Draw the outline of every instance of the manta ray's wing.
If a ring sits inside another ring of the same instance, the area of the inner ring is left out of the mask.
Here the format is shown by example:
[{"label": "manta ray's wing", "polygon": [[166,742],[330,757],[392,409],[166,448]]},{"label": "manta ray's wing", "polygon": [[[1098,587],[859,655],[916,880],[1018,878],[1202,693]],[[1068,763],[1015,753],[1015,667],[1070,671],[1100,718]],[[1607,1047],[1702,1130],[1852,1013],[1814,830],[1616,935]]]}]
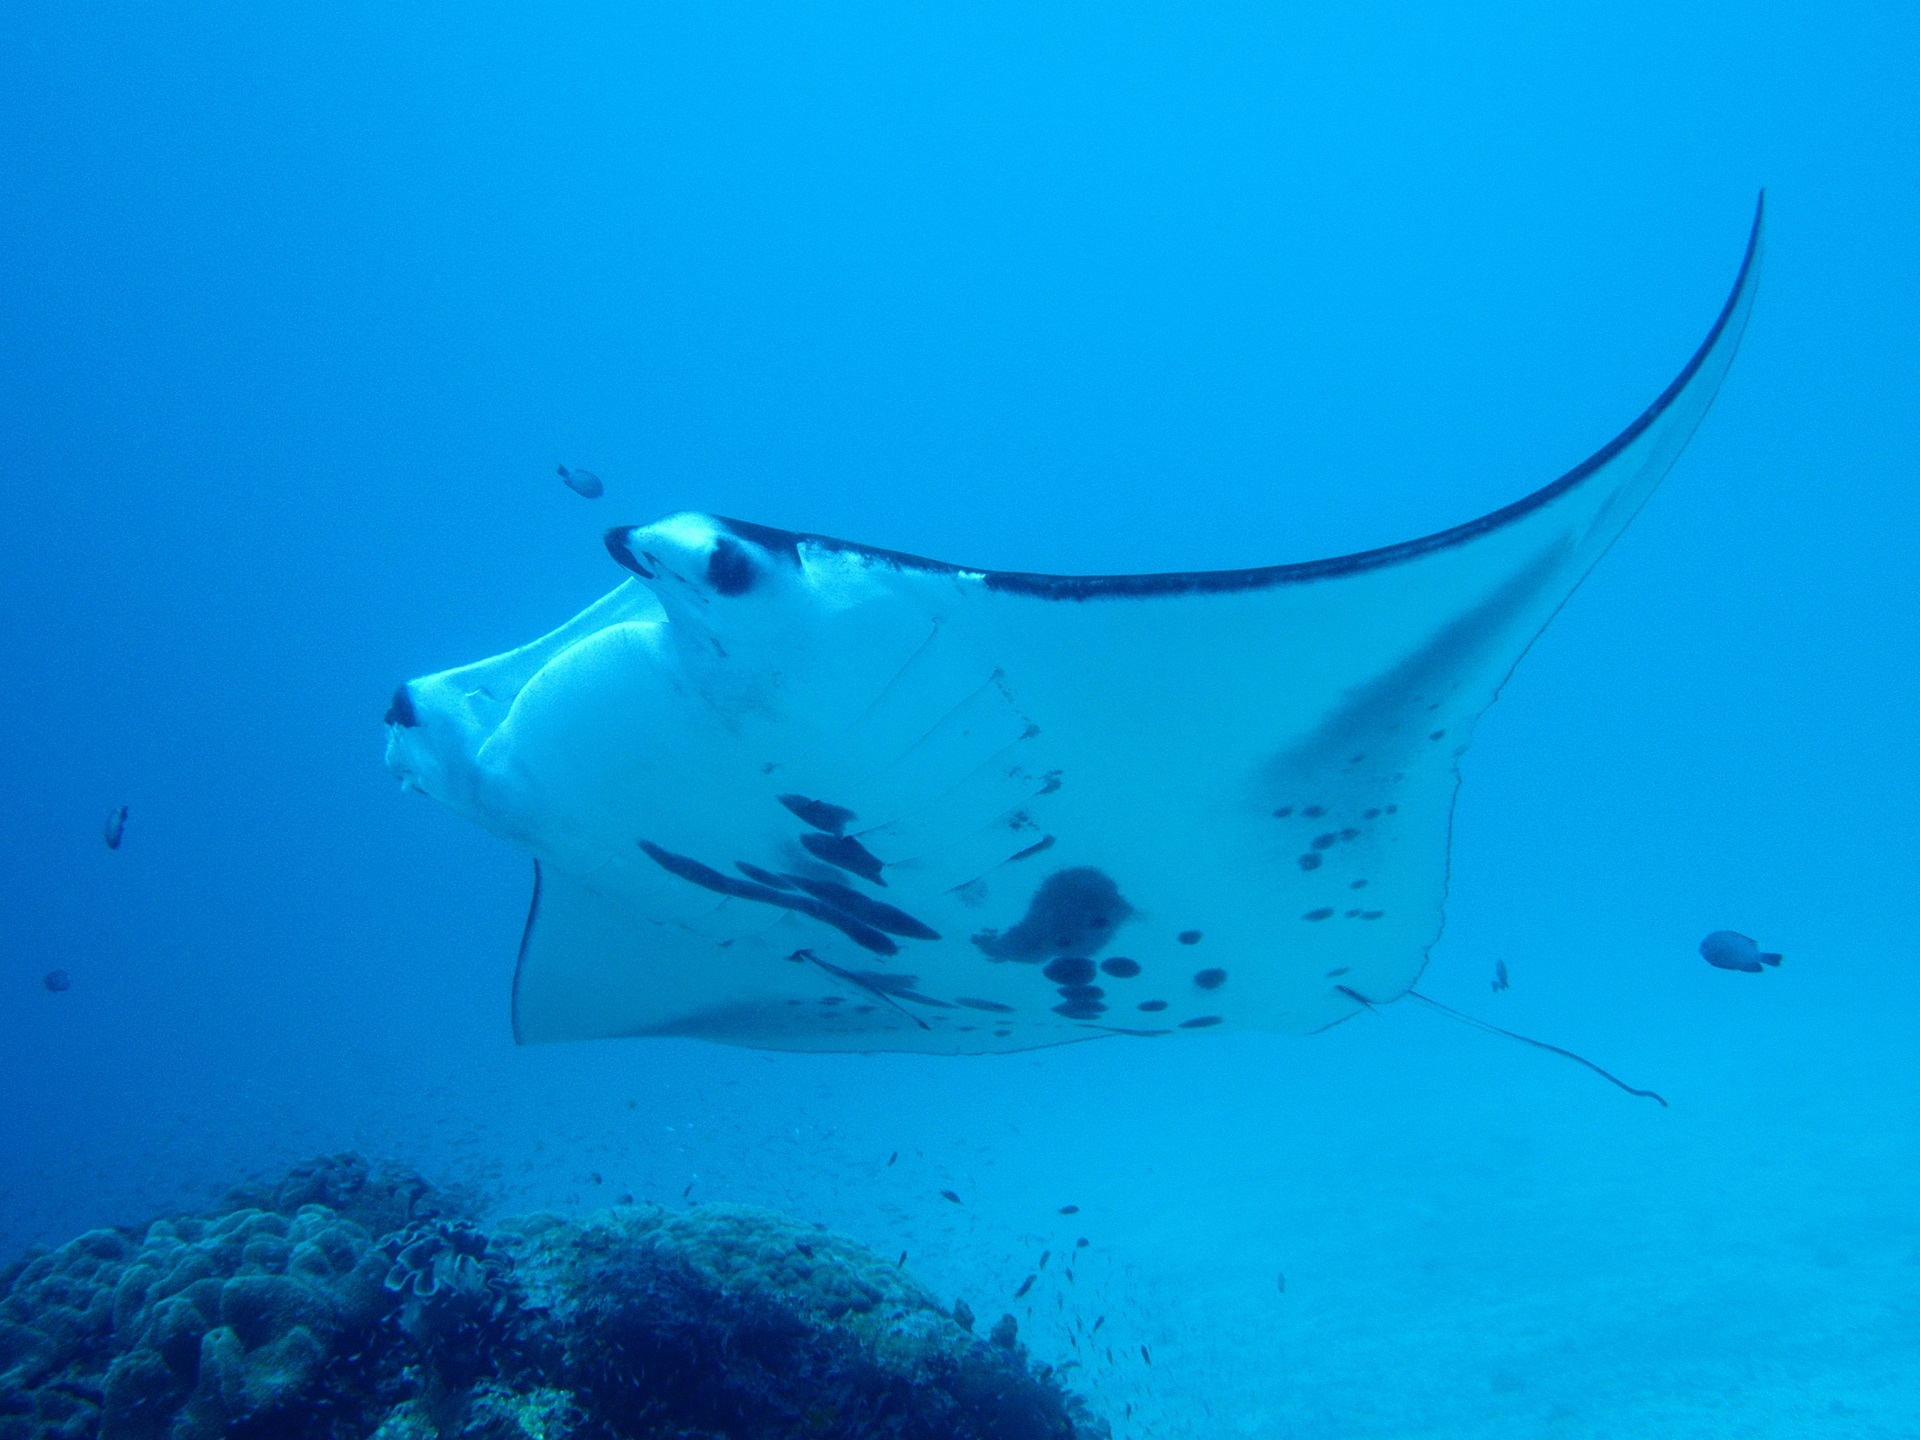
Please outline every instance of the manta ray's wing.
[{"label": "manta ray's wing", "polygon": [[1736,285],[1706,340],[1671,387],[1614,441],[1558,481],[1483,519],[1403,545],[1332,560],[1238,572],[1066,578],[984,571],[692,513],[608,535],[609,548],[635,578],[566,626],[523,650],[404,686],[390,714],[389,763],[403,778],[534,853],[539,875],[515,982],[515,1028],[522,1041],[671,1033],[783,1048],[1005,1051],[1119,1032],[1161,1034],[1220,1026],[1313,1031],[1410,988],[1440,930],[1457,762],[1481,714],[1528,645],[1649,496],[1699,422],[1727,371],[1752,302],[1761,230],[1758,214]]}]

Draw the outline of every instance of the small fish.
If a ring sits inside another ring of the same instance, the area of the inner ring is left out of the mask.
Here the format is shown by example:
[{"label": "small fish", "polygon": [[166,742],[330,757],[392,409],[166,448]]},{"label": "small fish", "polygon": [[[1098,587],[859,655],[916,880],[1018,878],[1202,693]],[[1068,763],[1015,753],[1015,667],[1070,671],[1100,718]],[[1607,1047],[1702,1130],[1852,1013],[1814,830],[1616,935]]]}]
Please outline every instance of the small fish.
[{"label": "small fish", "polygon": [[1069,1265],[1064,1272],[1066,1278],[1071,1285],[1076,1283],[1073,1269]]},{"label": "small fish", "polygon": [[1152,1366],[1152,1361],[1150,1351],[1146,1344],[1142,1344],[1140,1350],[1143,1360],[1148,1366]]},{"label": "small fish", "polygon": [[696,1182],[690,1181],[683,1190],[683,1199],[688,1197]]},{"label": "small fish", "polygon": [[602,1175],[596,1171],[588,1173],[587,1179],[589,1183],[597,1186],[604,1183]]},{"label": "small fish", "polygon": [[907,1250],[902,1250],[896,1263],[896,1268],[903,1268],[908,1254]]},{"label": "small fish", "polygon": [[104,825],[103,836],[106,847],[110,850],[120,849],[128,816],[128,806],[121,805],[108,813]]},{"label": "small fish", "polygon": [[1013,1298],[1018,1299],[1022,1298],[1028,1294],[1037,1279],[1037,1274],[1029,1274],[1014,1293]]},{"label": "small fish", "polygon": [[1039,1270],[1044,1270],[1050,1258],[1051,1252],[1050,1251],[1043,1251],[1036,1268]]},{"label": "small fish", "polygon": [[1509,975],[1504,960],[1496,960],[1490,988],[1495,992],[1500,992],[1509,989]]},{"label": "small fish", "polygon": [[891,1168],[897,1161],[899,1157],[897,1149],[891,1154],[886,1166]]},{"label": "small fish", "polygon": [[563,464],[556,467],[557,474],[570,489],[587,499],[598,499],[604,494],[604,485],[600,478],[592,472],[580,469],[570,469]]},{"label": "small fish", "polygon": [[1097,1333],[1100,1328],[1104,1325],[1104,1314],[1096,1318],[1090,1334]]},{"label": "small fish", "polygon": [[1285,1294],[1287,1288],[1287,1279],[1283,1272],[1278,1274],[1277,1280],[1279,1293]]},{"label": "small fish", "polygon": [[1780,953],[1760,952],[1755,941],[1739,932],[1717,931],[1706,936],[1700,944],[1700,954],[1710,964],[1718,968],[1749,973],[1760,973],[1764,966],[1779,966],[1784,958]]},{"label": "small fish", "polygon": [[71,988],[71,978],[66,970],[57,968],[47,972],[43,977],[43,984],[46,990],[55,993],[65,992]]},{"label": "small fish", "polygon": [[1069,1204],[1059,1207],[1058,1213],[1064,1216],[1078,1214],[1080,1207],[1075,1204]]},{"label": "small fish", "polygon": [[957,1205],[962,1203],[961,1199],[956,1193],[949,1189],[942,1189],[939,1193],[946,1200]]}]

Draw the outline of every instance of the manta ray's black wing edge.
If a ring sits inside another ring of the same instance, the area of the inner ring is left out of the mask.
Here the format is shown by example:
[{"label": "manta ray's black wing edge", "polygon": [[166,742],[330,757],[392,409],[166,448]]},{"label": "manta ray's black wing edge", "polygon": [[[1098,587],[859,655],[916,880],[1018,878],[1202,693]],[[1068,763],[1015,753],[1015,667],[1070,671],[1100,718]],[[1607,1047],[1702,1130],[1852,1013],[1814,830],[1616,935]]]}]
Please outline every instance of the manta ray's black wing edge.
[{"label": "manta ray's black wing edge", "polygon": [[[910,554],[723,517],[713,517],[735,537],[792,563],[802,546],[858,556],[868,562],[902,570],[977,576],[987,589],[1045,599],[1077,601],[1245,591],[1351,575],[1399,563],[1459,545],[1510,524],[1541,508],[1592,476],[1651,428],[1684,394],[1724,343],[1730,351],[1739,341],[1758,274],[1765,220],[1765,191],[1758,198],[1743,259],[1732,288],[1710,331],[1682,370],[1655,401],[1610,442],[1556,480],[1513,503],[1462,525],[1395,545],[1328,559],[1237,570],[1131,575],[1065,576],[972,569]],[[608,544],[618,560],[637,570],[637,564],[621,553],[625,530],[609,531]]]},{"label": "manta ray's black wing edge", "polygon": [[533,885],[528,912],[517,954],[510,1004],[511,1021],[514,1041],[518,1044],[527,1044],[521,1021],[521,981],[524,971],[528,948],[540,911],[542,884],[542,868],[536,858],[533,862]]}]

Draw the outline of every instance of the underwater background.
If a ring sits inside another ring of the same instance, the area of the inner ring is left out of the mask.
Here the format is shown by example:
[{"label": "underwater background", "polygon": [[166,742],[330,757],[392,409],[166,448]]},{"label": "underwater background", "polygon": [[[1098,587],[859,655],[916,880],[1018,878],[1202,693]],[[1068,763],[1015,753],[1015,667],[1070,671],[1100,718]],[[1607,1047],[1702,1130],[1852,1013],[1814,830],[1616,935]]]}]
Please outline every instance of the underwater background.
[{"label": "underwater background", "polygon": [[[1920,13],[1907,6],[777,6],[17,4],[0,14],[0,805],[0,1265],[29,1245],[206,1204],[235,1183],[335,1149],[391,1155],[504,1211],[723,1200],[769,1205],[860,1239],[985,1316],[1014,1308],[1034,1356],[1058,1364],[1098,1313],[1116,1359],[1084,1355],[1068,1380],[1122,1436],[1905,1436],[1920,1434],[1920,1023],[1916,991],[1916,454],[1920,452]],[[673,1040],[515,1049],[506,1002],[531,869],[522,855],[391,781],[379,717],[396,682],[518,645],[619,583],[600,532],[692,508],[993,568],[1092,573],[1254,566],[1376,547],[1471,519],[1548,482],[1618,432],[1679,370],[1720,309],[1763,185],[1770,233],[1755,317],[1719,401],[1660,492],[1528,655],[1463,760],[1446,929],[1421,986],[1439,999],[1586,1054],[1673,1102],[1663,1112],[1542,1054],[1398,1005],[1317,1036],[1117,1040],[995,1059],[776,1055]],[[1726,927],[1788,957],[1761,976],[1708,968],[1697,942]],[[1039,1254],[1085,1239],[1076,1277],[1011,1298]],[[591,503],[554,478],[561,460],[605,477]],[[125,804],[124,845],[102,845],[102,816]]]}]

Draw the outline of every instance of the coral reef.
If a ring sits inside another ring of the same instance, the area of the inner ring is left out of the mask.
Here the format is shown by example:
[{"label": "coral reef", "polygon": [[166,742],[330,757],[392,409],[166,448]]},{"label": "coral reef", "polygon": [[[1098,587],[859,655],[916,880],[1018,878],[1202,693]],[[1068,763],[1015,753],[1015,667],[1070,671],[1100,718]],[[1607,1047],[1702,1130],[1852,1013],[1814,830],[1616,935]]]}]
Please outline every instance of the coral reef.
[{"label": "coral reef", "polygon": [[0,1440],[210,1440],[214,1437],[285,1437],[289,1440],[688,1440],[826,1436],[910,1440],[1089,1440],[1108,1432],[1044,1367],[1031,1364],[1006,1317],[984,1341],[961,1306],[951,1314],[904,1271],[825,1229],[750,1206],[706,1205],[682,1213],[631,1205],[578,1220],[543,1214],[481,1226],[411,1170],[336,1155],[299,1167],[274,1185],[236,1189],[215,1214],[156,1221],[142,1231],[96,1230],[0,1270]]}]

